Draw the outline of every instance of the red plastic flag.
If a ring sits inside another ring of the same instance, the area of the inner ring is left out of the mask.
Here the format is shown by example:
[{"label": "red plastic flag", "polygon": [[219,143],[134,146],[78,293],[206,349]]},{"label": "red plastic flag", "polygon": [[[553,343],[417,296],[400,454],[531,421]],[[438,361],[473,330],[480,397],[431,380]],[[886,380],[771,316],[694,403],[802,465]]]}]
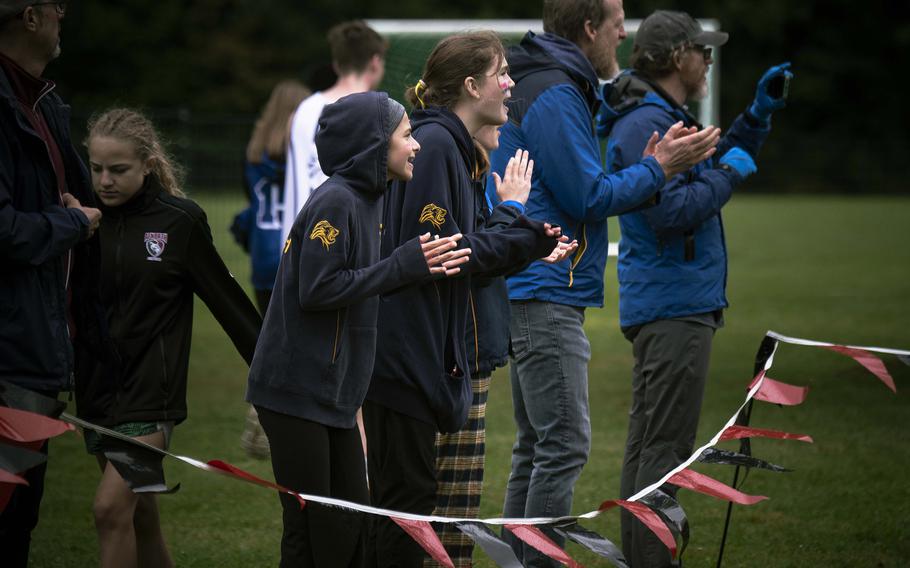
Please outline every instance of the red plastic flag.
[{"label": "red plastic flag", "polygon": [[675,485],[721,499],[744,505],[751,505],[769,498],[765,496],[755,495],[748,495],[710,477],[690,469],[683,469],[671,477],[668,482]]},{"label": "red plastic flag", "polygon": [[671,531],[657,513],[644,504],[636,501],[616,500],[610,500],[603,502],[600,506],[598,510],[603,511],[619,506],[625,509],[634,515],[653,532],[670,551],[673,558],[677,558],[677,548],[676,541]]},{"label": "red plastic flag", "polygon": [[[780,382],[765,376],[762,385],[755,395],[755,399],[771,403],[792,406],[798,405],[805,401],[809,390],[809,387],[802,387]],[[762,375],[758,375],[747,388],[751,389]]]},{"label": "red plastic flag", "polygon": [[838,345],[825,346],[831,350],[848,356],[852,358],[876,376],[891,390],[896,393],[896,387],[893,379],[889,373],[882,360],[868,351],[860,349]]},{"label": "red plastic flag", "polygon": [[71,425],[56,419],[33,413],[8,407],[0,406],[0,438],[5,438],[14,442],[25,443],[40,441],[57,436],[67,431],[76,429]]},{"label": "red plastic flag", "polygon": [[296,493],[282,486],[258,477],[248,472],[221,460],[210,460],[206,464],[225,474],[254,484],[274,489],[280,492],[288,493],[294,495],[300,503],[301,509],[305,507],[306,501]]},{"label": "red plastic flag", "polygon": [[768,429],[762,429],[736,425],[731,425],[721,434],[720,441],[759,437],[763,438],[782,439],[796,440],[810,443],[814,443],[810,435],[791,433]]},{"label": "red plastic flag", "polygon": [[454,568],[454,564],[445,549],[429,522],[404,519],[405,518],[389,517],[406,532],[435,560],[442,565],[449,568]]},{"label": "red plastic flag", "polygon": [[563,564],[572,568],[583,568],[583,566],[570,557],[567,553],[552,540],[545,535],[539,528],[532,525],[506,524],[505,527],[513,533],[516,537],[551,558]]},{"label": "red plastic flag", "polygon": [[[15,484],[25,485],[29,485],[27,481],[23,478],[19,476],[1,469],[0,470],[0,483]],[[1,512],[4,506],[0,505],[0,510]]]}]

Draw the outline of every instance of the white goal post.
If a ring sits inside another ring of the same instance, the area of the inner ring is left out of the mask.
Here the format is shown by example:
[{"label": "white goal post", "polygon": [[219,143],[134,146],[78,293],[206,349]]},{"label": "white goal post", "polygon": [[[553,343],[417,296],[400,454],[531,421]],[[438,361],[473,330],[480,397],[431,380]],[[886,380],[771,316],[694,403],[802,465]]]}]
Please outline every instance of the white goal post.
[{"label": "white goal post", "polygon": [[[492,30],[503,36],[520,37],[529,30],[538,33],[543,33],[541,20],[503,20],[465,19],[461,20],[449,19],[373,19],[366,22],[380,34],[389,38],[406,35],[435,37],[437,41],[446,35],[472,29],[487,29]],[[713,48],[712,57],[714,61],[708,72],[708,95],[698,106],[697,117],[702,124],[719,126],[720,104],[720,48]],[[621,47],[630,50],[632,39],[640,26],[641,20],[631,19],[625,21],[625,28],[629,36]],[[719,22],[713,19],[697,19],[705,30],[719,30]],[[423,61],[419,61],[416,72],[418,75]],[[397,97],[399,93],[391,93]]]}]

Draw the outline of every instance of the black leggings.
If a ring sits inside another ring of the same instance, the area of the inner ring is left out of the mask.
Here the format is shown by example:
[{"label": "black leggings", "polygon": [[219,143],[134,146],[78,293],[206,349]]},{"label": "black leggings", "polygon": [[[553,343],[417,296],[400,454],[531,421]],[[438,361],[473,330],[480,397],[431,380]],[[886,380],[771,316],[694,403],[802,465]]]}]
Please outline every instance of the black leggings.
[{"label": "black leggings", "polygon": [[[269,440],[274,475],[278,484],[298,492],[341,499],[363,504],[369,503],[364,460],[360,436],[357,428],[346,429],[334,428],[300,418],[274,412],[256,405],[260,422]],[[314,502],[308,502],[302,510],[295,497],[282,493],[280,498],[283,509],[283,532],[281,544],[281,567],[359,567],[365,565],[364,550],[367,520],[364,514],[324,506]]]}]

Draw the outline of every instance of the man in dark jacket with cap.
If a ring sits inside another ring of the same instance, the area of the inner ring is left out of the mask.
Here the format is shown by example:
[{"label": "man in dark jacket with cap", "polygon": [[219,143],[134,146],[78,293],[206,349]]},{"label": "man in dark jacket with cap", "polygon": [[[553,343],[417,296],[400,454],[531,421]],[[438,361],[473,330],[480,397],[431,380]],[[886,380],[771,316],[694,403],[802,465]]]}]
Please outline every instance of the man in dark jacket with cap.
[{"label": "man in dark jacket with cap", "polygon": [[[653,484],[692,455],[714,333],[723,323],[723,310],[726,306],[727,257],[720,210],[730,199],[734,188],[757,170],[754,161],[770,130],[770,113],[784,104],[782,94],[769,94],[769,85],[777,76],[783,81],[789,74],[786,64],[772,68],[761,78],[754,103],[736,119],[718,143],[716,155],[667,180],[654,207],[620,215],[621,239],[618,265],[620,324],[624,335],[632,342],[635,361],[632,383],[633,395],[621,482],[621,498],[645,497]],[[706,79],[713,49],[728,41],[726,32],[706,31],[690,15],[680,12],[656,11],[643,21],[635,38],[630,69],[604,90],[605,105],[601,117],[602,133],[609,132],[607,159],[610,171],[619,171],[637,162],[652,132],[662,130],[679,121],[701,128],[684,104],[704,98],[707,93]],[[622,515],[623,552],[633,568],[672,566],[669,551],[650,530],[625,511]],[[675,496],[675,487],[663,484],[662,490]]]},{"label": "man in dark jacket with cap", "polygon": [[[58,392],[72,389],[75,371],[74,346],[98,344],[103,317],[92,291],[97,289],[97,239],[90,239],[102,215],[95,207],[86,169],[72,146],[69,131],[69,108],[53,93],[54,83],[41,77],[46,66],[60,54],[59,31],[65,12],[66,2],[37,2],[33,0],[0,0],[0,264],[0,379],[56,399]],[[23,474],[29,485],[16,487],[0,517],[0,545],[4,566],[26,566],[31,530],[36,527],[46,465],[41,464]]]}]

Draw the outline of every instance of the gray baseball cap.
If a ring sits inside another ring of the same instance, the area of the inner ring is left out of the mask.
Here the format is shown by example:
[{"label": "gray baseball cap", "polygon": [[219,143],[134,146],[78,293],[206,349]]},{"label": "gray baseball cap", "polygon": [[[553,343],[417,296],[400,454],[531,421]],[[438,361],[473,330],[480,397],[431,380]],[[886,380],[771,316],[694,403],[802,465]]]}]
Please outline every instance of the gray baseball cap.
[{"label": "gray baseball cap", "polygon": [[697,21],[685,12],[658,10],[649,15],[641,24],[634,38],[634,45],[647,52],[662,53],[670,51],[684,44],[690,44],[715,47],[724,45],[730,36],[726,33],[719,31],[705,31]]},{"label": "gray baseball cap", "polygon": [[35,3],[38,0],[0,0],[0,19],[17,14],[25,10],[29,6]]}]

